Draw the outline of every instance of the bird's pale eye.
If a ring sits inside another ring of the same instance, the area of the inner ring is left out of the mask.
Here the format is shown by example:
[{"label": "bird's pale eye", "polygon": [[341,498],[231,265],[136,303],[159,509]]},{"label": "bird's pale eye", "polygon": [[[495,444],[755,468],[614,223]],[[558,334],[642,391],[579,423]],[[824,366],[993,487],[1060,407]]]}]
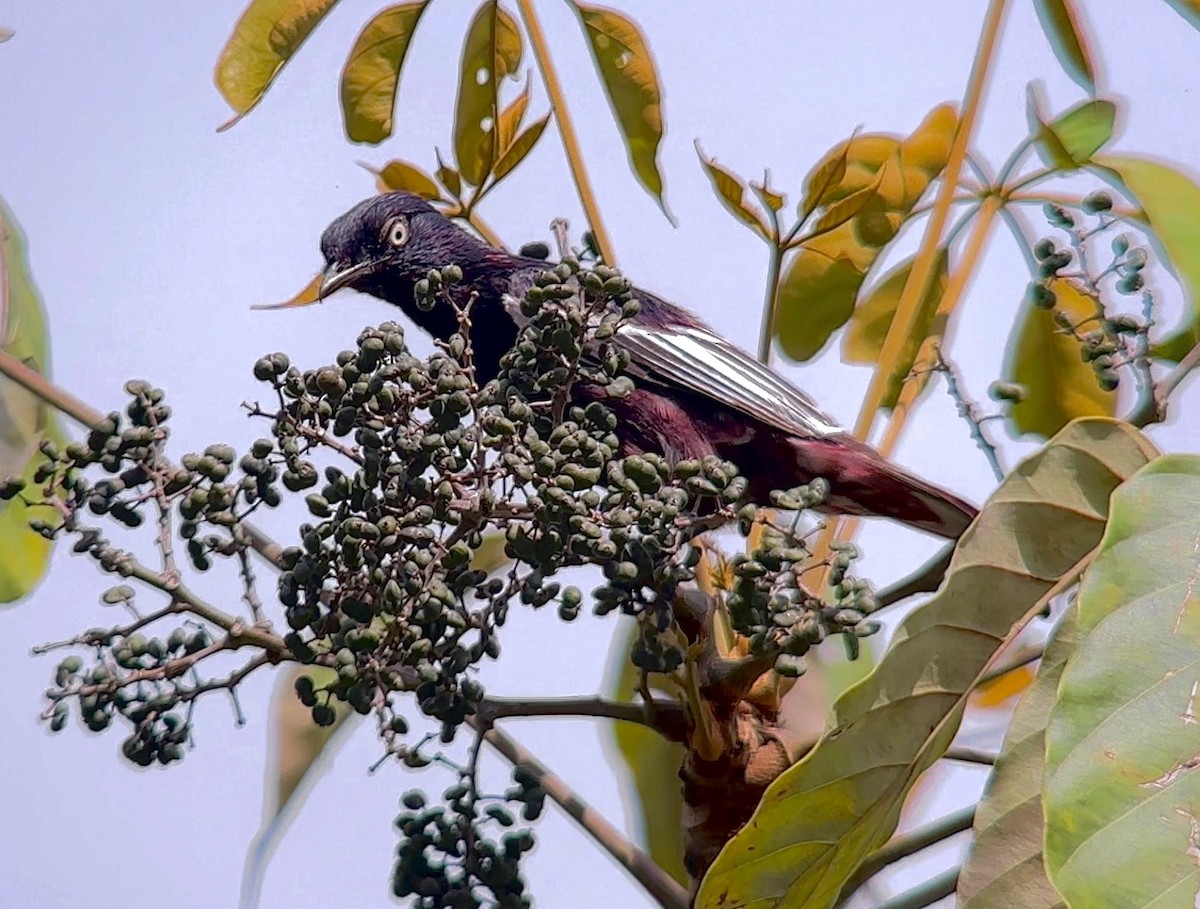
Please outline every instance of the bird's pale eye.
[{"label": "bird's pale eye", "polygon": [[385,227],[384,234],[387,243],[394,247],[400,247],[404,245],[408,242],[410,235],[410,228],[407,219],[402,216],[399,216],[389,221]]}]

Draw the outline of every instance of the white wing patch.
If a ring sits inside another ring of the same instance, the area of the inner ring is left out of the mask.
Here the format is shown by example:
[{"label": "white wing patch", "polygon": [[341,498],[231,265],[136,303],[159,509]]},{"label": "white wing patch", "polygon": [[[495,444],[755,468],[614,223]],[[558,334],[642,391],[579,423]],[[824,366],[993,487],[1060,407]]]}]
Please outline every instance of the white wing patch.
[{"label": "white wing patch", "polygon": [[787,432],[808,437],[839,434],[844,430],[819,409],[813,400],[786,380],[729,342],[708,330],[691,327],[670,327],[647,329],[635,324],[626,324],[617,331],[616,343],[628,348],[638,365],[651,367],[651,377],[677,384],[739,410]]}]

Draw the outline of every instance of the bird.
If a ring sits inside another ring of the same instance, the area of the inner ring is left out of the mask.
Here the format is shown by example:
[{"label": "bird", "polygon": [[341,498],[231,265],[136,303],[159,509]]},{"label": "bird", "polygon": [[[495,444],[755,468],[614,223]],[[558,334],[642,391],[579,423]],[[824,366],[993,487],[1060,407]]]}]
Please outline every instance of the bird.
[{"label": "bird", "polygon": [[[603,386],[580,382],[571,391],[580,404],[600,399],[615,415],[622,456],[655,453],[675,462],[715,455],[738,466],[747,481],[747,499],[767,506],[773,490],[787,490],[823,477],[830,487],[821,509],[829,513],[883,517],[955,541],[972,522],[978,510],[958,496],[903,469],[843,429],[801,389],[723,337],[689,311],[635,286],[631,291],[641,310],[618,330],[612,341],[628,352],[633,391],[622,397],[607,395]],[[483,382],[497,376],[501,357],[514,345],[520,329],[519,301],[548,263],[491,246],[460,227],[420,196],[398,190],[365,199],[334,220],[323,233],[319,245],[325,262],[318,295],[322,300],[347,287],[399,307],[410,321],[437,339],[448,340],[460,327],[450,305],[417,306],[414,286],[432,270],[454,264],[463,270],[460,285],[476,295],[471,312],[471,340],[477,377]]]}]

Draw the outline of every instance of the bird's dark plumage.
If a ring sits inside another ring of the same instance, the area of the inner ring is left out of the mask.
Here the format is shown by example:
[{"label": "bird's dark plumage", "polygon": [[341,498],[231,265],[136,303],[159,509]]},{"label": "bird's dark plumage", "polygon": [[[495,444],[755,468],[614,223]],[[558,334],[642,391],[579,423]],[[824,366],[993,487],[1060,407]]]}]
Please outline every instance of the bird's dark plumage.
[{"label": "bird's dark plumage", "polygon": [[[648,292],[634,288],[642,310],[616,334],[616,342],[628,351],[635,390],[625,398],[608,398],[600,386],[579,384],[574,392],[581,401],[602,399],[619,418],[618,431],[625,453],[656,452],[673,458],[700,458],[714,453],[737,464],[749,481],[753,500],[766,504],[771,490],[794,487],[819,476],[830,481],[829,510],[841,513],[886,516],[950,539],[959,537],[977,512],[968,503],[896,466],[842,430],[799,389],[720,336],[693,315]],[[332,223],[320,239],[326,267],[322,296],[348,286],[401,307],[414,323],[437,338],[448,338],[458,327],[449,306],[425,311],[415,306],[414,285],[432,269],[455,263],[464,270],[463,284],[478,295],[472,310],[476,370],[485,379],[496,374],[500,358],[515,342],[520,317],[515,304],[547,265],[542,261],[515,256],[480,242],[414,195],[396,192],[365,200]]]}]

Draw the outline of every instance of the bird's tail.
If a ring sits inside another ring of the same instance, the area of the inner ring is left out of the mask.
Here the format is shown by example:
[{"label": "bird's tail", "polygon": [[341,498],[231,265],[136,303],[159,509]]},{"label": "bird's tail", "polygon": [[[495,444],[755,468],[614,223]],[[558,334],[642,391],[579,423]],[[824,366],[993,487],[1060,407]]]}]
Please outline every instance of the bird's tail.
[{"label": "bird's tail", "polygon": [[836,513],[887,517],[939,536],[954,540],[960,537],[978,513],[976,508],[948,491],[922,479],[886,459],[873,449],[847,435],[824,439],[792,439],[801,472],[810,477],[825,477],[830,484],[830,495],[826,504],[827,510]]}]

